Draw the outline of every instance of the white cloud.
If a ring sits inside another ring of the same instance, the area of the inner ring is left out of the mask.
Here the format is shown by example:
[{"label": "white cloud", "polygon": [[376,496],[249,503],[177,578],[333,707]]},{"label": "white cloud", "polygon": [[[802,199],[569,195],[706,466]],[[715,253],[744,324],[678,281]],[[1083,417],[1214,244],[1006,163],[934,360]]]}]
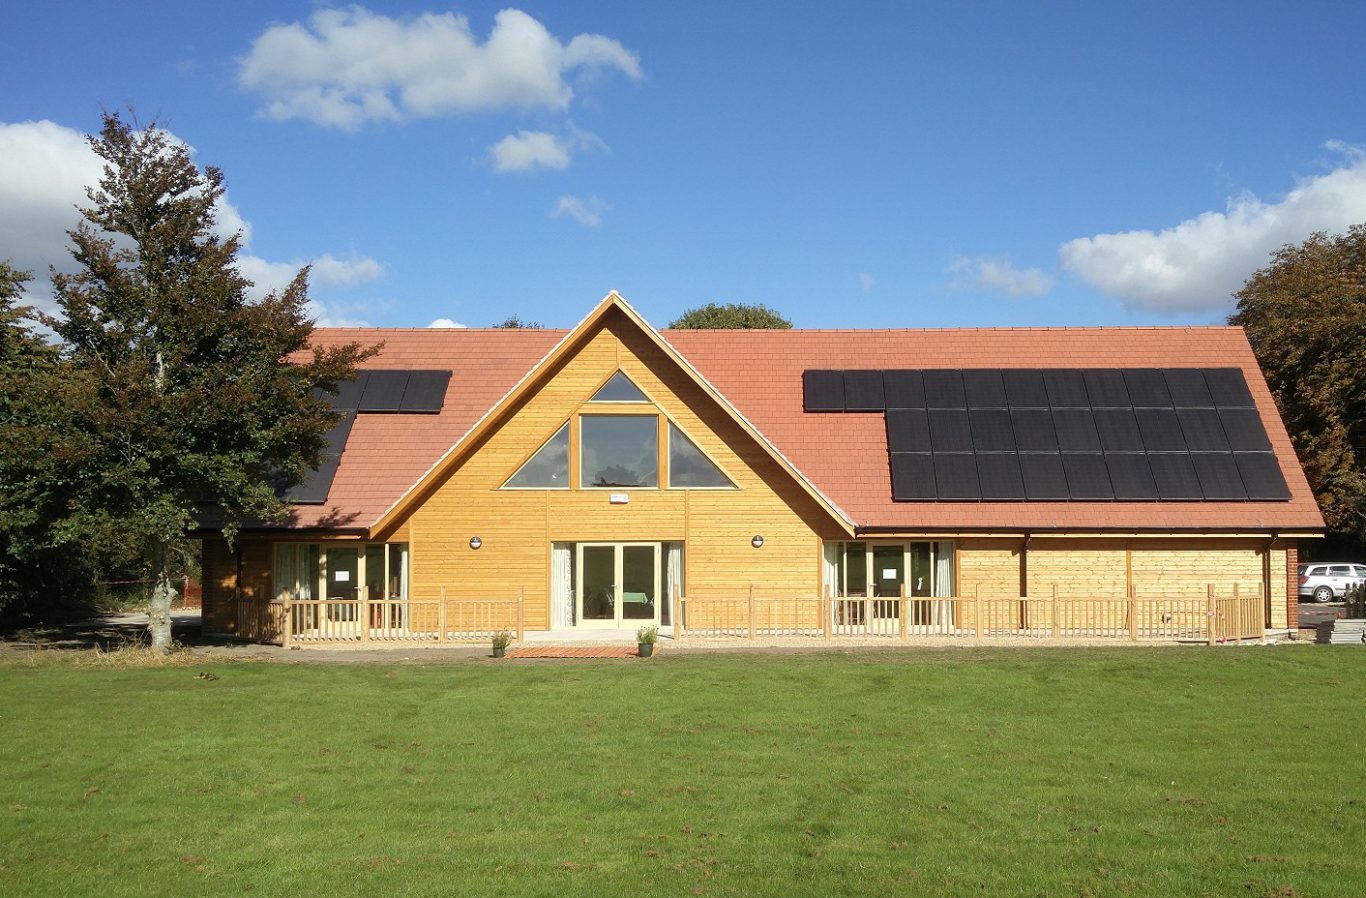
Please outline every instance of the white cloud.
[{"label": "white cloud", "polygon": [[527,171],[539,168],[566,169],[574,153],[585,150],[597,150],[610,151],[606,143],[596,134],[571,127],[567,135],[561,136],[546,132],[521,130],[515,135],[509,135],[488,149],[495,171],[501,173]]},{"label": "white cloud", "polygon": [[1132,307],[1171,313],[1227,308],[1233,303],[1231,296],[1254,271],[1270,263],[1272,253],[1283,245],[1301,242],[1315,231],[1345,231],[1349,225],[1366,221],[1366,151],[1331,141],[1325,148],[1341,156],[1340,165],[1328,173],[1301,181],[1278,202],[1266,203],[1248,192],[1229,198],[1224,212],[1208,211],[1161,231],[1139,230],[1074,239],[1060,246],[1061,265],[1092,285]]},{"label": "white cloud", "polygon": [[864,292],[870,291],[875,285],[875,279],[869,274],[861,271],[857,276],[858,281],[861,288]]},{"label": "white cloud", "polygon": [[437,318],[427,325],[428,328],[449,329],[461,329],[467,326],[448,318]]},{"label": "white cloud", "polygon": [[346,286],[375,280],[382,276],[384,269],[383,264],[369,257],[353,257],[349,259],[337,259],[329,253],[312,259],[309,263],[312,267],[312,281],[335,286]]},{"label": "white cloud", "polygon": [[607,204],[595,195],[590,194],[582,197],[567,194],[559,197],[552,213],[552,217],[568,216],[588,227],[598,227],[601,223],[603,214],[607,208]]},{"label": "white cloud", "polygon": [[345,9],[321,9],[304,22],[272,25],[260,34],[239,63],[238,83],[264,98],[263,115],[278,120],[302,118],[324,126],[353,130],[370,121],[421,118],[511,108],[568,109],[575,92],[566,77],[615,70],[635,79],[643,77],[638,57],[615,40],[601,35],[579,34],[564,45],[532,16],[513,8],[497,12],[487,40],[480,44],[465,16],[449,13],[425,13],[415,17],[391,18],[356,6]]},{"label": "white cloud", "polygon": [[1053,279],[1042,270],[1035,268],[1016,268],[1007,256],[991,257],[959,257],[949,267],[950,272],[960,275],[951,282],[953,289],[975,289],[1002,292],[1013,298],[1044,295],[1053,287]]}]

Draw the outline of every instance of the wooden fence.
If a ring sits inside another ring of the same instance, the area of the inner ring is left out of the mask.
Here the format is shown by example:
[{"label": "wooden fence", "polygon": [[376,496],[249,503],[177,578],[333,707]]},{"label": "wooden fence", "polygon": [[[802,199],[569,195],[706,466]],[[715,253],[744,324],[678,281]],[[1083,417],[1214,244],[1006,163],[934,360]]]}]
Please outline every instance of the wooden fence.
[{"label": "wooden fence", "polygon": [[1048,596],[856,597],[755,597],[751,591],[746,597],[673,597],[674,638],[768,638],[802,636],[828,639],[842,637],[905,639],[919,637],[1057,639],[1199,640],[1210,644],[1264,638],[1265,605],[1261,590],[1243,591],[1236,585],[1225,595],[1210,584],[1205,597],[1062,597],[1055,590]]},{"label": "wooden fence", "polygon": [[521,640],[525,627],[523,593],[512,599],[453,599],[445,597],[443,588],[441,597],[431,598],[342,600],[338,599],[253,601],[237,600],[235,610],[235,635],[244,640],[286,646],[373,646],[424,643],[439,644],[490,640],[494,633],[507,630]]}]

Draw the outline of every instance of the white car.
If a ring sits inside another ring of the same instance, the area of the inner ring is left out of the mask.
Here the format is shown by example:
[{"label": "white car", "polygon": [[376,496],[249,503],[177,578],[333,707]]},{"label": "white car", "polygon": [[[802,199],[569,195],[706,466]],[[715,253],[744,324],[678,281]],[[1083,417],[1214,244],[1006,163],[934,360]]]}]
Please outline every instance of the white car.
[{"label": "white car", "polygon": [[1299,585],[1298,592],[1300,600],[1311,599],[1315,602],[1328,602],[1343,598],[1347,589],[1366,580],[1366,565],[1342,562],[1317,562],[1299,565]]}]

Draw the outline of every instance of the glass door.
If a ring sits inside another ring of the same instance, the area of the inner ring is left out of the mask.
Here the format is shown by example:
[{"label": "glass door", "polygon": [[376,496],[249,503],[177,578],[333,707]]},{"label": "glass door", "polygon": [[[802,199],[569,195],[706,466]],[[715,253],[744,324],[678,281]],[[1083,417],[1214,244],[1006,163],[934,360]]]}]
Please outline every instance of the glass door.
[{"label": "glass door", "polygon": [[577,620],[580,627],[620,629],[660,623],[661,597],[661,561],[660,543],[581,544],[578,548],[577,581]]},{"label": "glass door", "polygon": [[896,620],[899,615],[898,603],[905,581],[904,548],[903,544],[874,544],[871,552],[874,582],[874,596],[891,598],[894,601],[877,601],[873,603],[873,616],[885,620]]}]

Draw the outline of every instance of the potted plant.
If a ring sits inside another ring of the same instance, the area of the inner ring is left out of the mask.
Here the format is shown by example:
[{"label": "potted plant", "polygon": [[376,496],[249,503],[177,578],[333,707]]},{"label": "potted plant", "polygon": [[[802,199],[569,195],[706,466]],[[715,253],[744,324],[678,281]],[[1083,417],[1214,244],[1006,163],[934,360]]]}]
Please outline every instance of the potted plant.
[{"label": "potted plant", "polygon": [[504,658],[506,649],[512,640],[513,635],[510,631],[502,630],[491,634],[493,658]]},{"label": "potted plant", "polygon": [[653,625],[641,627],[637,633],[638,651],[639,657],[651,657],[654,647],[658,637],[658,627]]}]

